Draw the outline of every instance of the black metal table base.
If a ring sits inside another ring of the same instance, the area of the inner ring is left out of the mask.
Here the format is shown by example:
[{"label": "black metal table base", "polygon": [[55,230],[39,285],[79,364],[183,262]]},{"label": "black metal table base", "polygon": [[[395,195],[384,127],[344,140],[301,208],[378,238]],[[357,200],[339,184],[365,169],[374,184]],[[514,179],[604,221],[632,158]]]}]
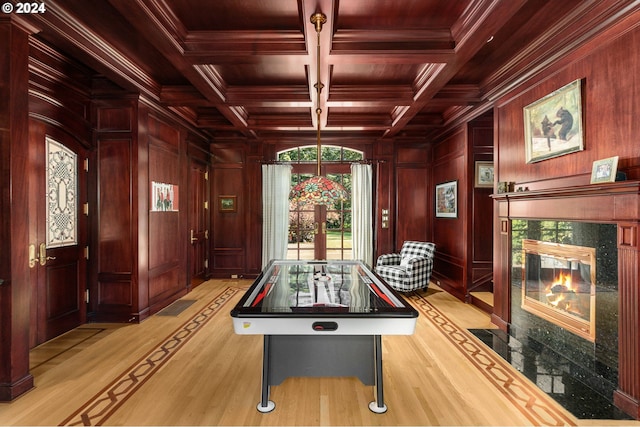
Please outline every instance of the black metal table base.
[{"label": "black metal table base", "polygon": [[261,400],[257,407],[258,411],[265,413],[275,410],[275,403],[270,400],[270,386],[279,384],[288,377],[309,377],[356,376],[366,385],[375,385],[375,400],[369,404],[369,409],[375,413],[384,413],[388,409],[384,403],[381,335],[264,335]]}]

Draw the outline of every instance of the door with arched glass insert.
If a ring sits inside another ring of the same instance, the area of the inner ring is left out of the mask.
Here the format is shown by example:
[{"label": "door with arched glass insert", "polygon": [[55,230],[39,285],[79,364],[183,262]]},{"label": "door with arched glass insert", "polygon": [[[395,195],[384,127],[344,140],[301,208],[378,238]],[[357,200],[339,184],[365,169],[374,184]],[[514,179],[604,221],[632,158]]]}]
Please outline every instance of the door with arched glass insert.
[{"label": "door with arched glass insert", "polygon": [[[351,212],[351,199],[337,200],[330,206],[320,205],[290,203],[288,246],[287,259],[352,259]],[[363,160],[362,152],[340,147],[322,146],[322,168],[321,173],[326,177],[342,185],[350,197],[351,193],[351,181],[350,162]],[[291,187],[310,178],[316,173],[317,167],[316,146],[312,147],[300,147],[278,153],[278,160],[282,162],[289,162],[293,165]]]}]

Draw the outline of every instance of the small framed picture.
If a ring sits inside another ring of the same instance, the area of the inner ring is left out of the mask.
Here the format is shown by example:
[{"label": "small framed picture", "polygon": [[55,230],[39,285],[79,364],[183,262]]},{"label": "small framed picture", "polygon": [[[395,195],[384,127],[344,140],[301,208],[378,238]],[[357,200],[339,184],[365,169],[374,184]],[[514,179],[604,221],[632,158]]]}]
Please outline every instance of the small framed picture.
[{"label": "small framed picture", "polygon": [[435,191],[436,217],[440,217],[457,218],[457,180],[436,185]]},{"label": "small framed picture", "polygon": [[153,181],[151,182],[150,207],[152,212],[166,211],[173,212],[178,212],[179,192],[177,185],[162,183]]},{"label": "small framed picture", "polygon": [[593,162],[591,178],[591,183],[614,182],[616,178],[618,161],[619,156],[614,156],[609,158],[598,160]]},{"label": "small framed picture", "polygon": [[219,212],[237,212],[237,196],[233,195],[222,195],[218,197],[218,202]]},{"label": "small framed picture", "polygon": [[493,162],[483,161],[475,161],[475,187],[493,187],[494,183],[494,167]]}]

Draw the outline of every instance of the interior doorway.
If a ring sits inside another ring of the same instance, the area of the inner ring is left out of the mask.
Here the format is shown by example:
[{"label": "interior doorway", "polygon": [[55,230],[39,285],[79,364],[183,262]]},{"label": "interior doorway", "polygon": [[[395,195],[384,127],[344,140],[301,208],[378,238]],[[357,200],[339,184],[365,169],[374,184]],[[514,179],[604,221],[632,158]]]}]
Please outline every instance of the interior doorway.
[{"label": "interior doorway", "polygon": [[208,173],[207,164],[191,159],[190,164],[188,209],[189,209],[189,233],[190,244],[188,257],[190,266],[189,275],[192,288],[197,286],[204,282],[208,276],[208,260],[209,254],[208,241],[209,237],[208,224],[208,207],[209,203],[208,196]]},{"label": "interior doorway", "polygon": [[38,188],[31,200],[30,220],[33,225],[29,245],[29,265],[31,269],[31,282],[32,296],[30,346],[34,347],[74,328],[86,321],[87,305],[88,216],[87,191],[88,152],[78,141],[64,133],[48,129],[45,125],[33,123],[31,127],[33,138],[39,141],[34,147],[33,189]]}]

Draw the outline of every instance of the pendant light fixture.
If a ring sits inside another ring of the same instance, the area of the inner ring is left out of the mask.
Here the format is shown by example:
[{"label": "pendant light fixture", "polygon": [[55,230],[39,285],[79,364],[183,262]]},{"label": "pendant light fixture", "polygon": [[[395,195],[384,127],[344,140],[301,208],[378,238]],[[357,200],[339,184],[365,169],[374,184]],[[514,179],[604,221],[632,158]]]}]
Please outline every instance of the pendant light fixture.
[{"label": "pendant light fixture", "polygon": [[343,200],[348,197],[347,193],[343,186],[321,175],[321,159],[322,155],[321,144],[321,116],[322,110],[320,105],[321,93],[324,85],[320,80],[320,74],[321,70],[320,61],[320,35],[323,25],[327,20],[326,16],[319,11],[311,16],[310,21],[314,24],[317,35],[317,51],[316,55],[317,71],[317,81],[314,86],[316,89],[316,99],[317,149],[317,167],[316,176],[295,185],[292,189],[290,195],[291,200],[300,204],[318,204],[330,206],[338,200]]}]

